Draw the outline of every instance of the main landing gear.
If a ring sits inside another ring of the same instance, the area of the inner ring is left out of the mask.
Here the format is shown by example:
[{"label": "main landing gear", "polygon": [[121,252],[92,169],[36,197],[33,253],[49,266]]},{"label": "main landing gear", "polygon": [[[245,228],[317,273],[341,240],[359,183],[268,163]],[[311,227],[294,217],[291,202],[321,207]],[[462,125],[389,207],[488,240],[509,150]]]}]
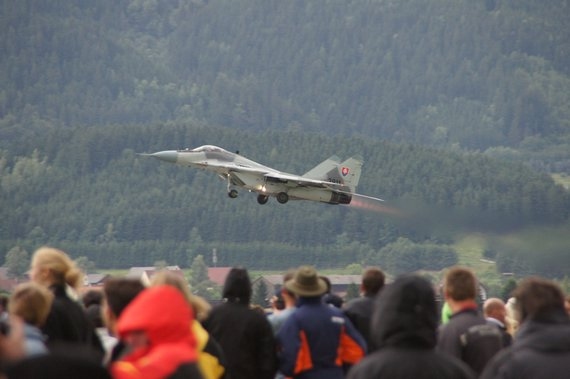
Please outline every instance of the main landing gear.
[{"label": "main landing gear", "polygon": [[288,202],[289,198],[288,194],[284,192],[279,192],[276,197],[278,202],[282,204],[284,204]]}]

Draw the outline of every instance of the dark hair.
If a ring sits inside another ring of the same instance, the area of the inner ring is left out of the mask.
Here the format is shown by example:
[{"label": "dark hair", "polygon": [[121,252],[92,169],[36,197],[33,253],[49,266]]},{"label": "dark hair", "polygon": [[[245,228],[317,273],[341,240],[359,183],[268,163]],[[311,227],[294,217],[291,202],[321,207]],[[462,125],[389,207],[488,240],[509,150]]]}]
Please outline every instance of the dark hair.
[{"label": "dark hair", "polygon": [[138,279],[120,278],[110,278],[105,281],[103,290],[105,295],[108,306],[115,316],[119,317],[122,312],[131,301],[141,292],[145,289],[144,285]]},{"label": "dark hair", "polygon": [[364,273],[362,277],[362,286],[366,294],[372,295],[376,295],[383,287],[385,283],[385,275],[383,271],[378,268],[368,268]]},{"label": "dark hair", "polygon": [[554,311],[560,311],[564,312],[564,294],[558,285],[552,281],[536,277],[529,277],[522,281],[513,292],[517,306],[520,311],[522,320],[524,320],[528,317],[535,318],[540,318],[546,316]]},{"label": "dark hair", "polygon": [[85,312],[87,316],[87,317],[95,328],[99,328],[104,326],[103,317],[102,319],[101,310],[101,305],[99,304],[91,304],[86,308]]},{"label": "dark hair", "polygon": [[92,305],[101,305],[102,300],[103,296],[102,292],[99,290],[88,290],[82,297],[82,301],[85,308],[87,308]]},{"label": "dark hair", "polygon": [[225,281],[222,296],[229,301],[247,305],[250,303],[252,291],[252,286],[247,269],[240,267],[233,267],[230,271]]}]

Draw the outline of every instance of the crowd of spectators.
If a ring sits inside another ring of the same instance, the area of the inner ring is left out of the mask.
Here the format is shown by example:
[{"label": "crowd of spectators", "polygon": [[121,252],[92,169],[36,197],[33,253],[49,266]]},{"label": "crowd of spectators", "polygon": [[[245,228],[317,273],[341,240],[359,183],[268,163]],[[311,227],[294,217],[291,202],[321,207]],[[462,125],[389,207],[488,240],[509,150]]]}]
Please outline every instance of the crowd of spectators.
[{"label": "crowd of spectators", "polygon": [[252,285],[247,268],[232,267],[223,286],[223,302],[212,307],[207,301],[193,294],[185,280],[167,271],[158,273],[147,288],[139,280],[117,277],[108,279],[101,290],[88,291],[79,299],[75,295],[82,275],[65,251],[43,246],[34,253],[29,273],[31,282],[18,285],[0,311],[0,378],[13,378],[218,379],[329,378],[333,379],[398,378],[567,378],[570,371],[570,300],[555,282],[537,277],[524,278],[518,285],[507,302],[494,297],[478,304],[478,282],[474,272],[465,267],[452,267],[444,274],[442,296],[446,306],[440,312],[434,285],[420,275],[410,274],[399,276],[389,283],[381,269],[374,267],[364,270],[360,286],[361,297],[346,302],[331,290],[330,282],[310,265],[285,272],[282,284],[271,299],[271,312],[263,312],[251,304]]}]

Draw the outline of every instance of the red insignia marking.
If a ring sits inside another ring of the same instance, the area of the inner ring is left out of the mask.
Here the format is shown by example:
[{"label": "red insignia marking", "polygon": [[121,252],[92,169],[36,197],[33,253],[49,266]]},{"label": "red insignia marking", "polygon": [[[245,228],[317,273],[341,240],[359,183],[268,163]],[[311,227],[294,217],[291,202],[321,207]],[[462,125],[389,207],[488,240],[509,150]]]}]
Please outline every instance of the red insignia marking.
[{"label": "red insignia marking", "polygon": [[344,176],[348,175],[349,171],[350,171],[348,167],[342,167],[341,172],[343,176]]}]

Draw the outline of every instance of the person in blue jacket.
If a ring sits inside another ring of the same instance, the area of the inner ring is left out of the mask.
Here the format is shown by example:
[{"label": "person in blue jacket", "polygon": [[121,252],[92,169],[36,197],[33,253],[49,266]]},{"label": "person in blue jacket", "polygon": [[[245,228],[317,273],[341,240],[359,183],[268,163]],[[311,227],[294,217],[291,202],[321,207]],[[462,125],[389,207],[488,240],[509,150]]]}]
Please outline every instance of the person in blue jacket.
[{"label": "person in blue jacket", "polygon": [[322,296],[326,291],[326,284],[313,267],[309,266],[302,266],[295,273],[293,278],[285,283],[285,287],[298,297],[297,308],[284,323],[277,335],[278,345],[279,370],[288,377],[303,379],[309,378],[343,379],[346,369],[360,361],[366,353],[366,344],[363,338],[340,309],[326,305],[322,301]]}]

